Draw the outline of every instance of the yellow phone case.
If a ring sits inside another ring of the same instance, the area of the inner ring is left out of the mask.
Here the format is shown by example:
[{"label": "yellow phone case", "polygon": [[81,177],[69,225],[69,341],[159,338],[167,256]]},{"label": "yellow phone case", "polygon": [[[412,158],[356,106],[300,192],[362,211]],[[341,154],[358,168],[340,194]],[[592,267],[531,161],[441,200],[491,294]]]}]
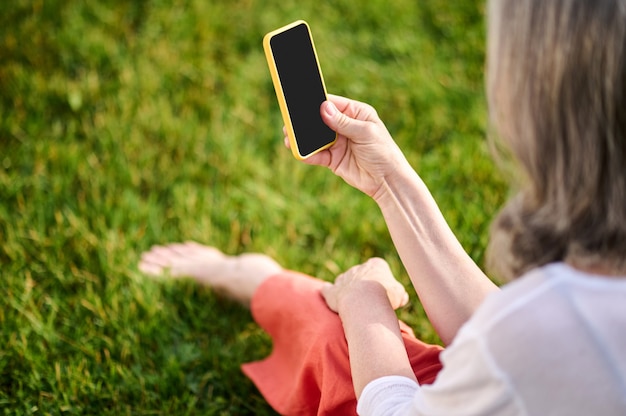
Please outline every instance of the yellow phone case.
[{"label": "yellow phone case", "polygon": [[309,154],[305,155],[301,154],[296,140],[294,130],[284,94],[271,48],[270,41],[272,37],[303,23],[306,27],[310,38],[321,81],[325,96],[327,95],[326,88],[310,28],[307,22],[303,20],[298,20],[268,33],[264,36],[263,43],[264,50],[280,109],[292,152],[295,158],[299,160],[303,160],[323,150],[328,148],[334,144],[336,140],[336,135],[333,141]]}]

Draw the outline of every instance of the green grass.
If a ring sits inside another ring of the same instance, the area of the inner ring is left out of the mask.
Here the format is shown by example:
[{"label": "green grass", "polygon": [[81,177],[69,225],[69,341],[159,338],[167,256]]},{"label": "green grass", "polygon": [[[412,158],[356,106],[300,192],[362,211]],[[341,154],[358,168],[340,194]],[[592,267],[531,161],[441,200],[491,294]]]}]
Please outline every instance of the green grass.
[{"label": "green grass", "polygon": [[[185,281],[167,282],[149,280],[135,269],[139,254],[154,244],[189,239],[217,246],[230,253],[260,251],[272,255],[285,266],[328,279],[373,255],[386,257],[399,279],[409,283],[375,204],[324,169],[298,163],[282,145],[282,123],[260,43],[264,33],[302,17],[310,22],[329,91],[373,104],[416,169],[427,182],[455,232],[472,257],[482,265],[489,221],[506,195],[503,184],[491,161],[485,142],[486,114],[483,91],[484,11],[483,1],[448,2],[443,0],[354,1],[238,0],[221,1],[13,0],[0,4],[0,369],[0,414],[96,414],[100,415],[273,414],[251,383],[240,373],[239,364],[266,355],[271,344],[245,310]],[[437,341],[417,301],[399,313],[426,340]]]}]

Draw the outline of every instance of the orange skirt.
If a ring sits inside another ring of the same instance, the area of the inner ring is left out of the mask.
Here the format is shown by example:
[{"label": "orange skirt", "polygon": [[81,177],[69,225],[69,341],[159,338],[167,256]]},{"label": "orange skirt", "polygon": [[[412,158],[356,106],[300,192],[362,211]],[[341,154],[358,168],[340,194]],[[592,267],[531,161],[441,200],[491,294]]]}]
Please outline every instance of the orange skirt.
[{"label": "orange skirt", "polygon": [[[347,344],[339,317],[328,308],[320,293],[320,289],[324,282],[296,272],[286,271],[266,280],[257,290],[252,300],[251,309],[254,319],[272,337],[273,347],[271,354],[266,359],[242,365],[242,370],[251,379],[268,402],[278,413],[285,415],[356,415],[356,399],[352,383]],[[400,321],[401,331],[412,367],[420,384],[431,384],[441,368],[439,357],[442,347],[424,343],[418,340],[407,325]]]}]

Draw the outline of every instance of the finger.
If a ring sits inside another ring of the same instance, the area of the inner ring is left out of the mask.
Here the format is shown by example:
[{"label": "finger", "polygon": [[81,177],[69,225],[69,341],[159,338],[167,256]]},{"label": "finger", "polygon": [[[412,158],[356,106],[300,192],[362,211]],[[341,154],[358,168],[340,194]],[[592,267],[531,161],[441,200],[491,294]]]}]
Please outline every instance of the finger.
[{"label": "finger", "polygon": [[373,130],[376,126],[372,121],[365,121],[353,118],[341,112],[333,102],[329,101],[325,101],[321,106],[320,111],[323,120],[330,128],[338,133],[347,137],[356,142],[371,139],[375,134]]},{"label": "finger", "polygon": [[365,263],[370,265],[370,267],[382,267],[388,269],[389,269],[389,266],[386,260],[380,257],[373,257],[368,259]]},{"label": "finger", "polygon": [[344,112],[350,108],[363,103],[341,96],[332,94],[328,94],[327,97],[328,101],[330,101],[335,104],[339,111]]},{"label": "finger", "polygon": [[406,306],[409,302],[410,298],[408,293],[405,291],[403,295],[403,296],[400,307]]},{"label": "finger", "polygon": [[[332,153],[328,150],[324,150],[317,153],[301,161],[306,164],[313,165],[329,167],[332,160]],[[287,149],[291,149],[291,143],[288,137],[284,137],[284,145]]]},{"label": "finger", "polygon": [[364,121],[375,121],[380,120],[376,111],[371,105],[344,97],[335,95],[328,95],[328,101],[332,102],[337,108],[341,112],[352,118],[358,119]]},{"label": "finger", "polygon": [[310,165],[313,165],[329,167],[332,160],[332,153],[328,150],[324,150],[307,158],[302,161],[303,162]]}]

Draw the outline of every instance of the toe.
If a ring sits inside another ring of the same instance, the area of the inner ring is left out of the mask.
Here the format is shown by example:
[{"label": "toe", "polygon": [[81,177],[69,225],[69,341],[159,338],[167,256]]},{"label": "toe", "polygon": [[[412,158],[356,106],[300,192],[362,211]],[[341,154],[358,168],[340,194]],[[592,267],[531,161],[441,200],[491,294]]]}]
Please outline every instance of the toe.
[{"label": "toe", "polygon": [[141,272],[146,274],[155,276],[164,274],[163,273],[163,267],[153,263],[144,261],[143,260],[139,262],[138,268]]},{"label": "toe", "polygon": [[143,253],[141,257],[141,262],[148,264],[153,264],[157,266],[164,267],[170,266],[174,260],[174,259],[168,252],[151,251]]}]

